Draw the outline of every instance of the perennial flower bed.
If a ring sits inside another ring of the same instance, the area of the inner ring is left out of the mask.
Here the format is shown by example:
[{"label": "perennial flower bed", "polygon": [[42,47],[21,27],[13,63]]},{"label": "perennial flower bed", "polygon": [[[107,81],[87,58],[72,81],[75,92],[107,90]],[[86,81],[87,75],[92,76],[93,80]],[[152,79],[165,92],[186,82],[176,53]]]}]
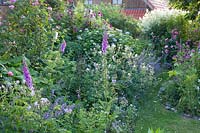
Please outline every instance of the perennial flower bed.
[{"label": "perennial flower bed", "polygon": [[[80,2],[75,3],[73,0],[66,1],[46,0],[8,0],[9,8],[8,13],[5,19],[1,21],[0,30],[0,125],[1,132],[62,132],[84,132],[88,133],[99,132],[134,132],[139,108],[147,92],[160,84],[160,90],[158,93],[163,103],[175,108],[180,112],[188,113],[194,116],[199,116],[200,111],[199,72],[199,40],[186,40],[187,36],[186,30],[181,29],[189,22],[184,21],[182,27],[179,25],[183,19],[184,14],[179,11],[174,17],[172,11],[164,17],[165,21],[162,18],[157,21],[161,27],[156,33],[154,20],[145,18],[140,22],[114,12],[110,14],[105,14],[113,8],[109,6],[89,7]],[[170,67],[162,71],[163,76],[161,83],[155,66],[159,64],[169,64]],[[171,21],[175,22],[166,29],[162,29],[163,25],[168,25]],[[127,21],[122,23],[127,27],[121,27],[122,20]],[[149,37],[147,41],[143,39],[145,35]],[[140,38],[138,36],[140,31],[142,32]],[[183,42],[181,38],[185,39]]]}]

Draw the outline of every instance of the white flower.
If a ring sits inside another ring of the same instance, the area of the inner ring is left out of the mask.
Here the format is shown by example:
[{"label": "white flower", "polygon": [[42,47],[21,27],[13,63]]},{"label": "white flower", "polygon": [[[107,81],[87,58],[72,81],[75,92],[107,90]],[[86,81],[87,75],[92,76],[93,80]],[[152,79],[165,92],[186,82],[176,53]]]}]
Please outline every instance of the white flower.
[{"label": "white flower", "polygon": [[37,101],[35,103],[34,101],[34,106],[37,107],[39,107],[39,105]]},{"label": "white flower", "polygon": [[117,42],[117,39],[115,38],[112,39],[114,40],[112,41]]},{"label": "white flower", "polygon": [[30,110],[31,108],[30,104],[27,108],[27,110]]},{"label": "white flower", "polygon": [[78,36],[77,37],[78,40],[82,40],[82,38],[80,35]]},{"label": "white flower", "polygon": [[52,39],[57,40],[58,38],[58,32],[56,31],[54,35],[54,38]]},{"label": "white flower", "polygon": [[46,98],[41,98],[40,101],[41,105],[46,105],[50,104],[50,101]]},{"label": "white flower", "polygon": [[18,80],[16,80],[16,84],[19,84],[21,82]]},{"label": "white flower", "polygon": [[34,96],[35,94],[35,93],[34,89],[31,89],[31,96]]},{"label": "white flower", "polygon": [[200,87],[198,85],[196,89],[199,91],[200,89]]},{"label": "white flower", "polygon": [[131,33],[129,32],[125,32],[125,34],[129,35]]}]

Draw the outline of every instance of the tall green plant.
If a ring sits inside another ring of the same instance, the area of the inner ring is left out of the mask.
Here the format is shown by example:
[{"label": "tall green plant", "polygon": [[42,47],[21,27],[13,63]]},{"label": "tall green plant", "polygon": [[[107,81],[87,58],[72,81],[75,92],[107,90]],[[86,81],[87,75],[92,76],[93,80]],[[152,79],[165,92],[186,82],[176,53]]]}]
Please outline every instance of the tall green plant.
[{"label": "tall green plant", "polygon": [[4,54],[4,57],[9,56],[16,56],[24,54],[28,57],[33,59],[31,60],[33,61],[35,60],[40,56],[47,50],[49,45],[50,45],[51,41],[50,36],[51,38],[51,27],[49,23],[49,12],[46,6],[42,0],[38,3],[31,2],[28,0],[24,0],[22,1],[18,1],[13,4],[14,8],[9,10],[9,11],[5,20],[0,28],[1,32],[1,45],[4,46],[1,50],[1,54]]}]

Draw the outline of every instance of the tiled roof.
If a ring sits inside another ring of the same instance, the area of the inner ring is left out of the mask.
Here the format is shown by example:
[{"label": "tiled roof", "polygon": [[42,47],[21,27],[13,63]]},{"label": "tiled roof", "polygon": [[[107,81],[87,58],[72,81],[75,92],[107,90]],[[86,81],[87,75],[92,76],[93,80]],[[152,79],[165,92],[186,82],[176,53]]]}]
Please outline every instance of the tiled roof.
[{"label": "tiled roof", "polygon": [[[142,18],[145,14],[147,9],[145,8],[134,8],[130,9],[125,9],[122,11],[125,15],[130,16],[136,19]],[[166,1],[164,0],[144,0],[144,2],[148,5],[151,10],[156,9],[161,9],[168,8],[168,5]]]},{"label": "tiled roof", "polygon": [[147,6],[148,4],[150,8],[155,9],[160,9],[167,8],[168,7],[168,3],[164,0],[145,0],[143,1],[147,3]]},{"label": "tiled roof", "polygon": [[130,16],[136,19],[142,18],[146,12],[146,9],[125,9],[122,11],[125,15]]}]

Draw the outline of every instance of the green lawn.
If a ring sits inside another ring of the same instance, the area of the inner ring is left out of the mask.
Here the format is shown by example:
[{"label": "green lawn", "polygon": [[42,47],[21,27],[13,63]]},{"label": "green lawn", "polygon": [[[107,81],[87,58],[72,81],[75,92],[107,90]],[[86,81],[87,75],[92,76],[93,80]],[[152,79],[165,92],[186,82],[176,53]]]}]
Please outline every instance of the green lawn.
[{"label": "green lawn", "polygon": [[147,133],[149,127],[153,128],[154,130],[158,128],[164,129],[165,132],[163,133],[200,133],[200,121],[182,117],[180,114],[169,111],[165,109],[163,105],[160,104],[158,99],[156,96],[156,91],[154,92],[148,93],[144,101],[146,102],[142,105],[142,106],[139,111],[139,115],[138,119],[136,123],[136,133]]}]

